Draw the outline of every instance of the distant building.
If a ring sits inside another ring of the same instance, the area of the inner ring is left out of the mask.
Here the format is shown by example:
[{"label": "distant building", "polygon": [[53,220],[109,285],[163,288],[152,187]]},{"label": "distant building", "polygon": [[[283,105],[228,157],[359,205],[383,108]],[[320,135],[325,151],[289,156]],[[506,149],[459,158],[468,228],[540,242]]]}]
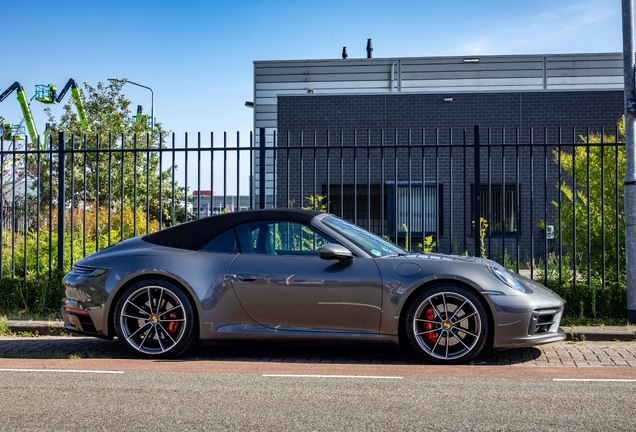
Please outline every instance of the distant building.
[{"label": "distant building", "polygon": [[237,197],[236,195],[221,196],[217,195],[216,191],[206,190],[194,190],[190,199],[192,210],[199,218],[234,211],[246,210],[250,208],[251,199],[249,195],[242,195]]}]

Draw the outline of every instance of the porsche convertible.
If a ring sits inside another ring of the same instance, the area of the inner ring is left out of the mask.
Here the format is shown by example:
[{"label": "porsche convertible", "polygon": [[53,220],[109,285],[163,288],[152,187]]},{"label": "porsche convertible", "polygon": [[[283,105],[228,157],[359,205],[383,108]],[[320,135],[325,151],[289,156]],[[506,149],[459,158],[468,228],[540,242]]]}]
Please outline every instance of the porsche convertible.
[{"label": "porsche convertible", "polygon": [[174,358],[200,343],[215,344],[266,342],[325,344],[407,343],[426,361],[439,364],[459,364],[471,360],[486,347],[497,349],[532,346],[562,340],[566,337],[559,325],[565,306],[561,298],[541,284],[511,272],[495,262],[479,258],[426,253],[409,253],[380,237],[329,213],[289,209],[273,209],[229,213],[196,220],[114,245],[78,261],[64,279],[65,292],[61,312],[67,330],[105,338],[117,337],[127,350],[141,358]]}]

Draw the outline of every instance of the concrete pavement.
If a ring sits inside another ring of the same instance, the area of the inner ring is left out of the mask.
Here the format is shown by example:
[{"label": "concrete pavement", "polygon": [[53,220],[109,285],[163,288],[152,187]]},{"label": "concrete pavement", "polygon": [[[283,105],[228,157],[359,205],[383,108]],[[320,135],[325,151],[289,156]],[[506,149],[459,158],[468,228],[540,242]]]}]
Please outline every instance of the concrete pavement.
[{"label": "concrete pavement", "polygon": [[[176,361],[190,363],[210,362],[214,364],[235,365],[247,364],[254,365],[344,365],[366,367],[378,366],[423,365],[428,364],[408,348],[394,348],[383,346],[358,347],[286,346],[264,346],[245,344],[236,346],[207,346],[194,349]],[[612,368],[620,367],[636,371],[636,342],[598,341],[581,341],[571,342],[563,341],[532,347],[498,351],[486,350],[469,363],[475,366],[490,366],[558,368],[567,367],[579,368],[584,367]],[[116,339],[110,340],[86,337],[48,336],[30,337],[0,336],[0,364],[15,359],[62,359],[71,360],[88,359],[109,361],[136,360]]]},{"label": "concrete pavement", "polygon": [[[487,349],[474,359],[470,364],[484,366],[589,367],[623,367],[636,370],[636,326],[606,326],[602,327],[564,327],[564,331],[570,340],[532,347],[493,352]],[[236,364],[242,362],[269,364],[415,365],[426,364],[409,348],[364,347],[270,346],[246,344],[237,346],[211,347],[201,347],[191,352],[180,360],[193,361],[207,361]],[[60,321],[22,320],[11,320],[4,323],[15,335],[0,336],[0,358],[34,358],[131,359],[135,358],[116,340],[107,340],[91,337],[73,336],[65,330]],[[22,333],[27,333],[24,337],[20,337]]]}]

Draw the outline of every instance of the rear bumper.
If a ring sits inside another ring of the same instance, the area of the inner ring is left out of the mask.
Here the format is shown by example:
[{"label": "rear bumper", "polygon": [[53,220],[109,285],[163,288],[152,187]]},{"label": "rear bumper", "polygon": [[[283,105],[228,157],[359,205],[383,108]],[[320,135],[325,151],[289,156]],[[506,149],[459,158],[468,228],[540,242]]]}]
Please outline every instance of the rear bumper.
[{"label": "rear bumper", "polygon": [[79,313],[74,313],[68,310],[63,306],[60,311],[61,318],[64,323],[64,328],[71,332],[84,335],[106,339],[112,339],[112,337],[106,336],[98,332],[90,315]]}]

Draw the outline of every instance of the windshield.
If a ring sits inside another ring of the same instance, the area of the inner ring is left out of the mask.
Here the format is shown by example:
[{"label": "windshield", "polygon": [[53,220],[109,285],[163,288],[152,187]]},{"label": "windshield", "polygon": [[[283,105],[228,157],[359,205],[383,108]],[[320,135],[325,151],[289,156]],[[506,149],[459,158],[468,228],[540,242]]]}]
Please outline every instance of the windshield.
[{"label": "windshield", "polygon": [[326,225],[371,255],[377,257],[399,254],[405,254],[405,251],[392,243],[368,231],[334,216],[328,216],[321,220]]}]

